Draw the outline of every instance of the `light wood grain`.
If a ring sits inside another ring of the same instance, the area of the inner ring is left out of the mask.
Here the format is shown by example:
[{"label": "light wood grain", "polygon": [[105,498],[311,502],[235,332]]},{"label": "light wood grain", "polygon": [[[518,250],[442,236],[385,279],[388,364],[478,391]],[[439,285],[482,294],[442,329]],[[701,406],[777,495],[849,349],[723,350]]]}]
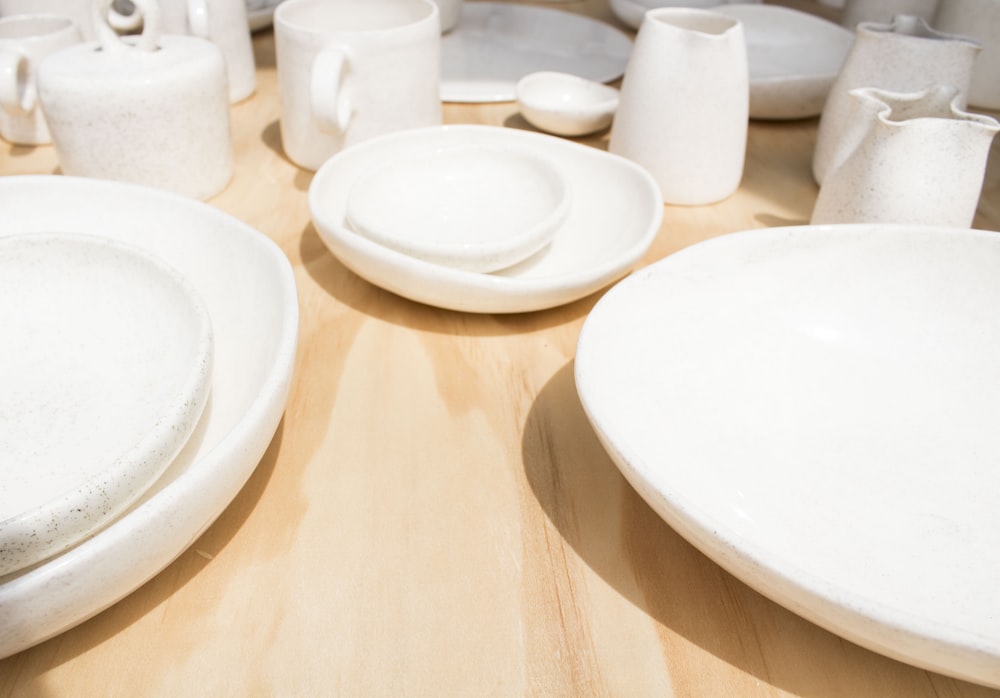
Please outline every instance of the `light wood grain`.
[{"label": "light wood grain", "polygon": [[[262,231],[279,244],[295,268],[302,320],[296,379],[282,425],[250,482],[214,525],[176,562],[126,599],[75,629],[0,663],[0,696],[342,695],[347,696],[910,696],[983,698],[1000,694],[881,657],[826,632],[757,594],[704,557],[664,524],[624,481],[590,430],[575,392],[571,367],[580,326],[600,294],[547,312],[507,316],[461,314],[419,305],[378,289],[346,270],[325,248],[310,223],[305,196],[312,176],[290,164],[281,153],[272,33],[254,36],[259,78],[257,95],[232,109],[238,171],[229,188],[210,202]],[[647,264],[700,240],[740,229],[807,222],[817,191],[808,173],[817,120],[751,124],[744,185],[726,201],[708,207],[665,207],[663,228],[643,262]],[[446,121],[529,128],[510,104],[445,106]],[[54,149],[4,146],[0,150],[0,173],[56,172]],[[995,151],[975,226],[1000,230],[1000,161]],[[603,0],[549,5],[616,22]],[[606,133],[584,141],[604,148]]]}]

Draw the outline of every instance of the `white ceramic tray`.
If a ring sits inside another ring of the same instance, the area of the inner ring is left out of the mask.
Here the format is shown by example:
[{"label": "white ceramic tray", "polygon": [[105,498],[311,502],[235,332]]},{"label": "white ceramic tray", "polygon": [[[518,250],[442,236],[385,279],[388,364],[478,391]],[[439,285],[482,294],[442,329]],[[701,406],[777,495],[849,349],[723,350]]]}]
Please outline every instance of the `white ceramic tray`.
[{"label": "white ceramic tray", "polygon": [[743,23],[747,44],[750,85],[750,117],[762,119],[793,119],[817,116],[821,113],[830,89],[853,43],[854,33],[840,25],[808,13],[775,5],[755,4],[733,4],[711,8],[717,12],[736,18]]},{"label": "white ceramic tray", "polygon": [[13,654],[82,622],[138,588],[189,547],[235,497],[262,457],[281,419],[291,380],[298,332],[297,296],[291,267],[279,248],[259,232],[206,204],[154,189],[99,180],[37,175],[0,177],[0,235],[57,231],[104,235],[142,248],[170,264],[191,282],[208,308],[214,328],[215,354],[211,396],[196,431],[166,472],[135,506],[108,527],[52,560],[0,579],[0,657]]},{"label": "white ceramic tray", "polygon": [[616,28],[591,18],[557,9],[491,2],[464,2],[459,25],[442,37],[441,54],[442,63],[441,92],[443,101],[475,103],[511,101],[516,100],[516,83],[525,76],[537,71],[559,71],[601,82],[614,80],[622,76],[631,50],[631,38]]},{"label": "white ceramic tray", "polygon": [[[412,300],[454,310],[488,313],[507,313],[533,311],[564,304],[593,293],[626,274],[650,246],[659,229],[664,210],[657,185],[645,170],[625,159],[585,145],[534,132],[493,126],[460,125],[415,129],[372,139],[341,151],[319,168],[310,185],[309,203],[313,221],[324,243],[347,267],[370,282]],[[351,185],[361,173],[388,161],[440,148],[475,144],[498,147],[507,146],[533,152],[560,168],[572,191],[572,208],[549,247],[513,267],[490,275],[436,265],[382,246],[350,230],[345,223],[346,202]]]},{"label": "white ceramic tray", "polygon": [[0,502],[0,576],[19,570],[64,550],[100,529],[134,502],[162,474],[193,432],[209,396],[213,353],[211,319],[195,288],[173,269],[132,246],[90,235],[33,233],[0,237]]},{"label": "white ceramic tray", "polygon": [[583,325],[575,365],[577,387],[588,416],[609,453],[638,492],[672,526],[715,561],[760,592],[822,626],[872,650],[942,673],[1000,688],[1000,508],[996,502],[1000,486],[1000,351],[1000,234],[970,230],[860,225],[856,226],[781,228],[728,235],[688,248],[632,275],[605,294]]}]

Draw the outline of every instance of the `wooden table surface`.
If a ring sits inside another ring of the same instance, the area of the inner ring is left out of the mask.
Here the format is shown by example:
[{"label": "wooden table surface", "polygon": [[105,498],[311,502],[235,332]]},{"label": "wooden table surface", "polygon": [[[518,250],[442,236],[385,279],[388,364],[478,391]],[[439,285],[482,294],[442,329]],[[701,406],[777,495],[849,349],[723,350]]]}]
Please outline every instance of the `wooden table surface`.
[{"label": "wooden table surface", "polygon": [[[233,503],[194,545],[154,579],[94,619],[0,663],[0,696],[256,696],[260,695],[433,696],[995,696],[999,693],[893,661],[849,643],[767,600],[721,569],[677,535],[631,489],[599,445],[576,396],[572,367],[578,333],[600,293],[557,309],[511,316],[463,314],[420,305],[385,292],[352,274],[327,251],[310,222],[306,198],[312,175],[284,159],[279,136],[273,34],[268,29],[254,35],[259,77],[256,95],[231,109],[238,168],[229,188],[209,202],[260,230],[279,244],[294,268],[300,298],[301,330],[296,376],[283,422],[256,472]],[[751,124],[744,180],[738,192],[715,206],[665,208],[663,226],[642,265],[706,238],[743,229],[807,222],[818,190],[809,173],[817,120]],[[513,103],[445,106],[445,121],[528,128]],[[53,147],[24,148],[1,144],[0,174],[51,173],[58,169]],[[1000,230],[1000,155],[994,151],[975,227]],[[549,5],[617,23],[604,0],[580,0]],[[584,141],[605,148],[607,133]]]}]

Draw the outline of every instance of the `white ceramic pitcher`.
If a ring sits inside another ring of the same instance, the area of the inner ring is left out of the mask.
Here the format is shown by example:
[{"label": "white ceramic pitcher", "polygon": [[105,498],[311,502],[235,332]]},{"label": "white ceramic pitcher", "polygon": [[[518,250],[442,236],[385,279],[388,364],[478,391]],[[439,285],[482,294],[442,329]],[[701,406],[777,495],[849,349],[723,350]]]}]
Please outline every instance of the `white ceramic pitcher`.
[{"label": "white ceramic pitcher", "polygon": [[900,14],[890,23],[862,23],[857,26],[855,41],[829,94],[820,119],[812,169],[817,183],[822,183],[833,162],[842,160],[842,135],[849,126],[852,107],[849,93],[853,88],[870,87],[899,92],[913,92],[927,89],[936,85],[948,85],[958,89],[958,106],[965,107],[974,60],[981,49],[979,43],[969,38],[940,32],[929,27],[922,18]]},{"label": "white ceramic pitcher", "polygon": [[956,87],[938,86],[921,92],[898,93],[870,88],[852,90],[851,128],[845,133],[844,157],[833,164],[823,183],[813,212],[812,223],[908,223],[968,228],[972,223],[980,196],[991,143],[1000,126],[995,118],[963,111]]}]

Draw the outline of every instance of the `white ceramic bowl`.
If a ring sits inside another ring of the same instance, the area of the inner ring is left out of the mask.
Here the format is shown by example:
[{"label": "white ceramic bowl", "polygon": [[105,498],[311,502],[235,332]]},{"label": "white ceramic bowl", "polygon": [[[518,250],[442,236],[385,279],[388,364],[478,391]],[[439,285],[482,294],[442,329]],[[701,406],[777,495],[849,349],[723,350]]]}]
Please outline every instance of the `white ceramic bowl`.
[{"label": "white ceramic bowl", "polygon": [[663,7],[688,7],[704,9],[715,9],[720,5],[736,3],[745,4],[760,4],[761,0],[610,0],[610,7],[614,14],[624,23],[634,29],[638,29],[647,10]]},{"label": "white ceramic bowl", "polygon": [[435,264],[479,272],[490,272],[509,267],[534,254],[550,242],[569,212],[571,196],[568,186],[558,169],[544,158],[523,149],[474,144],[435,148],[419,154],[401,156],[361,174],[347,197],[347,223],[356,232],[391,249]]},{"label": "white ceramic bowl", "polygon": [[581,136],[599,131],[610,125],[619,103],[619,93],[617,89],[607,85],[570,74],[550,71],[542,71],[527,75],[518,82],[516,90],[518,104],[523,117],[534,126],[544,131],[561,136]]}]

